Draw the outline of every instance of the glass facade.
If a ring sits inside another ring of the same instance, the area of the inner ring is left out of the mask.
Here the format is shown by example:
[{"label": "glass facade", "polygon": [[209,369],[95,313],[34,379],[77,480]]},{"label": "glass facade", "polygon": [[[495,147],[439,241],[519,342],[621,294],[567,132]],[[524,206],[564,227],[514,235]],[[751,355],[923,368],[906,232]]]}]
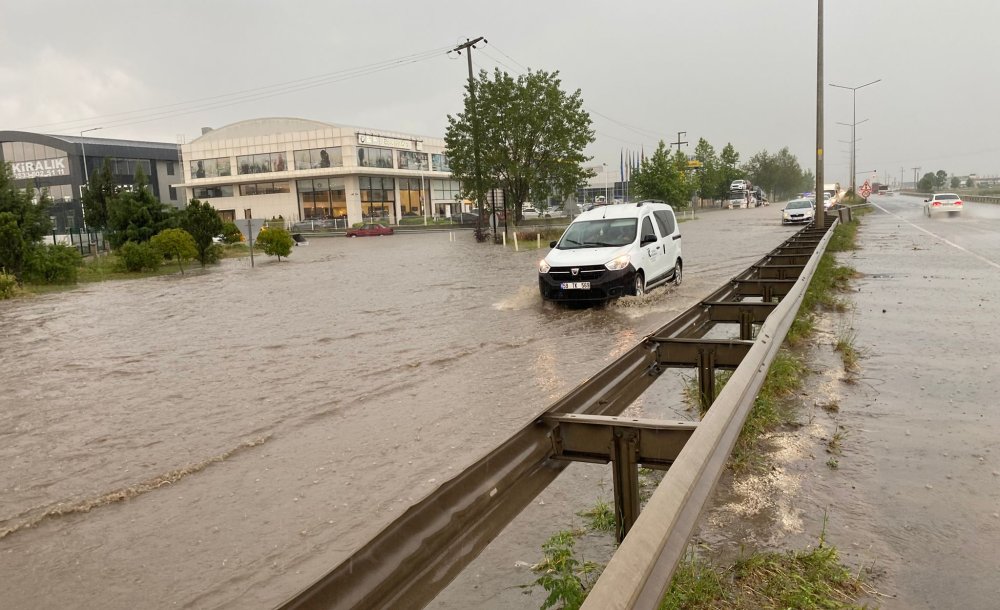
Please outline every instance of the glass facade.
[{"label": "glass facade", "polygon": [[414,170],[421,170],[425,171],[429,170],[428,157],[426,153],[410,151],[398,151],[399,165],[399,169]]},{"label": "glass facade", "polygon": [[190,161],[191,177],[195,179],[202,178],[209,178],[231,176],[231,164],[229,158],[216,158],[212,159],[207,159]]},{"label": "glass facade", "polygon": [[[400,204],[400,211],[403,216],[424,216],[424,196],[421,191],[421,179],[417,178],[402,178],[398,180]],[[424,181],[425,186],[428,181]]]},{"label": "glass facade", "polygon": [[114,158],[109,158],[108,160],[113,175],[118,176],[126,176],[130,178],[134,176],[138,167],[142,167],[144,173],[147,177],[151,177],[151,162],[147,159],[136,159]]},{"label": "glass facade", "polygon": [[226,197],[232,197],[234,194],[234,189],[232,185],[222,185],[220,186],[194,187],[193,190],[193,197],[200,200],[204,199]]},{"label": "glass facade", "polygon": [[286,171],[288,168],[286,162],[284,153],[278,152],[268,153],[240,156],[237,157],[237,162],[238,172],[240,175]]},{"label": "glass facade", "polygon": [[437,153],[431,155],[432,161],[432,171],[450,172],[451,170],[447,156],[443,154],[435,154]]},{"label": "glass facade", "polygon": [[300,217],[304,220],[335,218],[347,218],[347,208],[345,183],[343,179],[316,179],[312,180],[299,180],[295,182],[299,195]]},{"label": "glass facade", "polygon": [[260,183],[242,184],[239,188],[241,196],[247,196],[273,194],[289,193],[289,182],[262,182]]},{"label": "glass facade", "polygon": [[393,168],[393,151],[390,149],[386,149],[367,147],[358,147],[357,151],[358,157],[358,165],[362,167]]},{"label": "glass facade", "polygon": [[0,145],[3,161],[10,163],[13,176],[16,180],[24,180],[38,178],[44,178],[70,175],[68,156],[66,152],[49,146],[27,142],[4,142]]},{"label": "glass facade", "polygon": [[340,147],[330,147],[305,150],[298,150],[294,151],[294,161],[296,170],[301,170],[322,168],[329,167],[339,167],[343,166],[342,151]]},{"label": "glass facade", "polygon": [[432,180],[432,197],[434,201],[439,201],[443,200],[454,201],[461,200],[461,195],[460,182],[456,180]]},{"label": "glass facade", "polygon": [[359,178],[359,185],[362,208],[362,214],[365,218],[384,219],[391,222],[394,217],[395,187],[394,179],[387,177],[370,177],[364,176]]}]

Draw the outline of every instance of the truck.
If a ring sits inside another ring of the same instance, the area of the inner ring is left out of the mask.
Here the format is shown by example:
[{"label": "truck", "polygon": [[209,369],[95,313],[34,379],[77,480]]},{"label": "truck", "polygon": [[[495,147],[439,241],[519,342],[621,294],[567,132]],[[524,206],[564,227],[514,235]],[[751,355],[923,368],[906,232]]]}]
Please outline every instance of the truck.
[{"label": "truck", "polygon": [[824,193],[829,193],[830,195],[831,205],[839,203],[843,195],[840,184],[838,183],[825,183],[824,186]]}]

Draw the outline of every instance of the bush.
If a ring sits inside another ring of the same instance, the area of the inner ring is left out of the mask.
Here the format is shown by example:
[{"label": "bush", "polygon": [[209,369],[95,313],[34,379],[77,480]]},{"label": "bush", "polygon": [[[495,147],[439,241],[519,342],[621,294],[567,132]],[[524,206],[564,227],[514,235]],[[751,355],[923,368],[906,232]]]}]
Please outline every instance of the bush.
[{"label": "bush", "polygon": [[244,238],[242,233],[235,223],[231,222],[224,223],[221,235],[223,240],[227,244],[233,244],[242,242]]},{"label": "bush", "polygon": [[82,263],[82,256],[76,248],[60,244],[58,245],[42,245],[31,248],[26,259],[24,278],[28,282],[36,284],[76,284],[78,268]]},{"label": "bush", "polygon": [[278,256],[279,262],[282,256],[288,257],[294,244],[294,240],[286,230],[278,228],[273,228],[261,232],[258,236],[256,244],[263,249],[267,255]]},{"label": "bush", "polygon": [[160,267],[163,259],[161,254],[148,243],[137,243],[129,241],[123,244],[118,250],[118,254],[120,262],[125,271],[134,272],[140,272],[145,270],[154,271]]},{"label": "bush", "polygon": [[7,274],[4,270],[0,270],[0,300],[10,299],[14,297],[18,291],[18,287],[16,279],[13,275]]}]

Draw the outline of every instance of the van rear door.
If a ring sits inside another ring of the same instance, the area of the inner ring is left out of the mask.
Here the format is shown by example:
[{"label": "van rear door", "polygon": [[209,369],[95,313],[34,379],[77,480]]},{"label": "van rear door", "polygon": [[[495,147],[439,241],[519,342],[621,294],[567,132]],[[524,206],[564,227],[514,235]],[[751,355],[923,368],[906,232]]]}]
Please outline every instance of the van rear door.
[{"label": "van rear door", "polygon": [[662,240],[663,246],[663,266],[665,271],[673,278],[676,262],[681,258],[681,235],[674,213],[669,209],[663,210],[656,210],[653,214],[658,226],[657,227],[663,236]]}]

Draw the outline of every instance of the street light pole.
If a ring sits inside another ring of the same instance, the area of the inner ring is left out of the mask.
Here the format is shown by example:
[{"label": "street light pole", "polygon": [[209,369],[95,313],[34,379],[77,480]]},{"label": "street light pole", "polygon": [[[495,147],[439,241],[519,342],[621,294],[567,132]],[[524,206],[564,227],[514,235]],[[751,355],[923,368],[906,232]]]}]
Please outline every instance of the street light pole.
[{"label": "street light pole", "polygon": [[[82,154],[84,171],[85,175],[85,184],[89,185],[89,173],[86,161],[85,142],[81,141]],[[92,131],[103,129],[102,127],[89,128],[91,129],[82,130],[80,133],[81,139],[83,134]]]},{"label": "street light pole", "polygon": [[816,179],[816,186],[814,194],[817,202],[818,213],[814,214],[816,226],[822,230],[825,226],[825,210],[822,204],[822,196],[824,184],[824,160],[823,156],[824,140],[824,102],[823,75],[824,45],[823,0],[818,0],[817,35],[817,73],[816,128],[816,155],[815,159],[816,169],[815,175]]},{"label": "street light pole", "polygon": [[[850,90],[852,91],[852,141],[855,141],[855,128],[858,123],[856,119],[856,92],[860,89],[882,81],[878,79],[856,87],[852,87],[830,83],[830,86]],[[850,174],[851,172],[851,189],[856,195],[856,180],[855,176],[856,168],[855,145],[852,145],[852,152]]]},{"label": "street light pole", "polygon": [[604,168],[605,180],[605,204],[607,204],[610,198],[609,195],[609,185],[608,176],[607,163],[602,163]]}]

